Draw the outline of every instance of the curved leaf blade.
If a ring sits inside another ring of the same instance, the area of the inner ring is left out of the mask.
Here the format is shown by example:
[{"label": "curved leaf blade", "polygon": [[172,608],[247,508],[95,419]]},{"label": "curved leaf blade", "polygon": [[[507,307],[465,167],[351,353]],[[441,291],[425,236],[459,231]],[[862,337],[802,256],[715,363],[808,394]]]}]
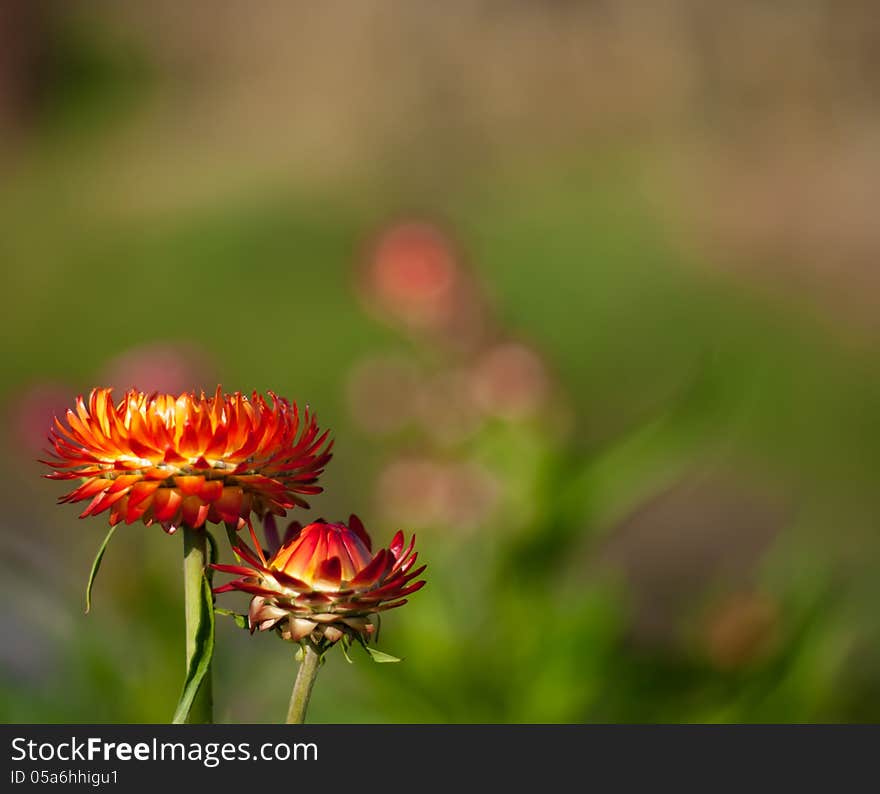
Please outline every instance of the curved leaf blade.
[{"label": "curved leaf blade", "polygon": [[174,724],[184,724],[187,720],[196,694],[209,669],[214,650],[215,628],[213,600],[213,595],[207,576],[203,574],[202,579],[202,594],[199,624],[196,634],[196,650],[191,658],[183,688],[172,722]]},{"label": "curved leaf blade", "polygon": [[106,549],[118,525],[118,524],[110,527],[108,532],[98,550],[91,568],[87,583],[85,595],[85,614],[89,614],[91,607],[91,596],[93,585],[101,564]]},{"label": "curved leaf blade", "polygon": [[381,663],[397,663],[402,661],[401,659],[375,649],[368,646],[364,645],[365,650],[370,654],[374,662]]}]

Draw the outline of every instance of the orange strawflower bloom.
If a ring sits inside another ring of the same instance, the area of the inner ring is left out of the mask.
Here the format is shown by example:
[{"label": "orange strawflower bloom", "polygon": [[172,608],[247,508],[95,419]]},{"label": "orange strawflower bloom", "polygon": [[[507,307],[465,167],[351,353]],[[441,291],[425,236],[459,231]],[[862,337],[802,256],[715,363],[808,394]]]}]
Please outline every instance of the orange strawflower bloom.
[{"label": "orange strawflower bloom", "polygon": [[75,411],[67,410],[66,425],[56,418],[50,437],[55,455],[43,462],[55,469],[47,478],[84,481],[58,501],[64,503],[90,500],[80,518],[110,510],[110,523],[158,523],[170,534],[183,524],[196,529],[206,522],[227,522],[239,528],[249,521],[250,513],[285,515],[288,508],[308,505],[302,496],[321,492],[315,483],[331,456],[326,432],[320,433],[314,416],[307,409],[301,417],[296,405],[269,392],[269,402],[255,392],[250,399],[240,393],[224,395],[219,387],[212,398],[203,393],[149,394],[131,389],[115,404],[109,388],[93,389],[87,401],[78,397]]},{"label": "orange strawflower bloom", "polygon": [[[243,543],[233,549],[245,565],[214,564],[214,569],[241,577],[215,589],[215,593],[239,590],[253,595],[248,615],[250,631],[276,629],[284,639],[297,642],[308,639],[319,645],[331,645],[345,636],[366,641],[375,629],[370,616],[406,604],[406,596],[422,588],[426,581],[413,581],[426,569],[424,565],[413,569],[418,554],[414,551],[415,537],[406,547],[402,532],[396,533],[389,546],[373,554],[371,540],[359,519],[352,514],[348,524],[317,521],[303,528],[295,522],[290,525],[285,543],[267,560],[261,548],[255,553]],[[269,531],[274,535],[274,520],[269,516]]]}]

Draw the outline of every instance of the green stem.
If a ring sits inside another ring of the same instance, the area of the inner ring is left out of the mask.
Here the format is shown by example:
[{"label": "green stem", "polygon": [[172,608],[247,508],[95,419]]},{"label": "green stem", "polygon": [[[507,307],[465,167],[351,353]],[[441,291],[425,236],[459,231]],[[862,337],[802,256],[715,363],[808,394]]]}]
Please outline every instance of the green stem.
[{"label": "green stem", "polygon": [[305,717],[314,683],[316,679],[321,659],[320,655],[313,647],[311,643],[302,645],[303,655],[291,695],[286,722],[288,724],[305,724]]},{"label": "green stem", "polygon": [[[184,547],[184,591],[186,642],[186,667],[187,671],[196,650],[197,634],[202,606],[202,581],[207,561],[207,543],[205,531],[184,526],[182,530]],[[212,723],[213,700],[212,693],[211,671],[210,666],[193,701],[187,722],[192,723],[207,724]]]}]

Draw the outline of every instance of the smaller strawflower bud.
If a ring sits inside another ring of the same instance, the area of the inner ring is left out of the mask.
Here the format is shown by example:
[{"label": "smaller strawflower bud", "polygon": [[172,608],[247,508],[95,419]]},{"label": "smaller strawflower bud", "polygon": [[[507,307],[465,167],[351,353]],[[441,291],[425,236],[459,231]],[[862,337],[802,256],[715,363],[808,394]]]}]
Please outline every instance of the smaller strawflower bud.
[{"label": "smaller strawflower bud", "polygon": [[[424,586],[425,580],[415,581],[427,566],[414,567],[417,558],[414,536],[406,547],[403,534],[398,531],[388,547],[373,553],[371,540],[359,519],[352,514],[348,523],[330,523],[320,520],[303,527],[293,522],[281,546],[268,559],[261,548],[255,551],[242,542],[234,550],[243,565],[214,564],[214,569],[241,577],[214,589],[216,593],[240,590],[253,596],[246,618],[251,631],[274,629],[286,640],[312,645],[322,651],[344,638],[366,644],[375,630],[374,615],[407,604],[406,597]],[[266,529],[270,541],[278,537],[273,518],[268,520]]]}]

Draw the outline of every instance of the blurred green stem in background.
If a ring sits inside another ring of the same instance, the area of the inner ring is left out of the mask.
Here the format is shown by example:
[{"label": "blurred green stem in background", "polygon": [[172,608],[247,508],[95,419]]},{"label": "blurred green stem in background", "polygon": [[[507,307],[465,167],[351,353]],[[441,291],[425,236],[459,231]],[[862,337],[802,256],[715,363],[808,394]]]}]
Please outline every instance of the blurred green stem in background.
[{"label": "blurred green stem in background", "polygon": [[302,657],[291,695],[286,722],[288,724],[304,724],[307,710],[311,694],[321,661],[321,656],[309,642],[302,646]]},{"label": "blurred green stem in background", "polygon": [[[184,586],[186,649],[186,669],[190,670],[194,656],[198,651],[198,637],[203,601],[203,582],[207,561],[207,532],[203,529],[193,529],[183,525],[184,561]],[[210,664],[194,698],[186,722],[196,724],[208,724],[213,722],[212,670]]]}]

